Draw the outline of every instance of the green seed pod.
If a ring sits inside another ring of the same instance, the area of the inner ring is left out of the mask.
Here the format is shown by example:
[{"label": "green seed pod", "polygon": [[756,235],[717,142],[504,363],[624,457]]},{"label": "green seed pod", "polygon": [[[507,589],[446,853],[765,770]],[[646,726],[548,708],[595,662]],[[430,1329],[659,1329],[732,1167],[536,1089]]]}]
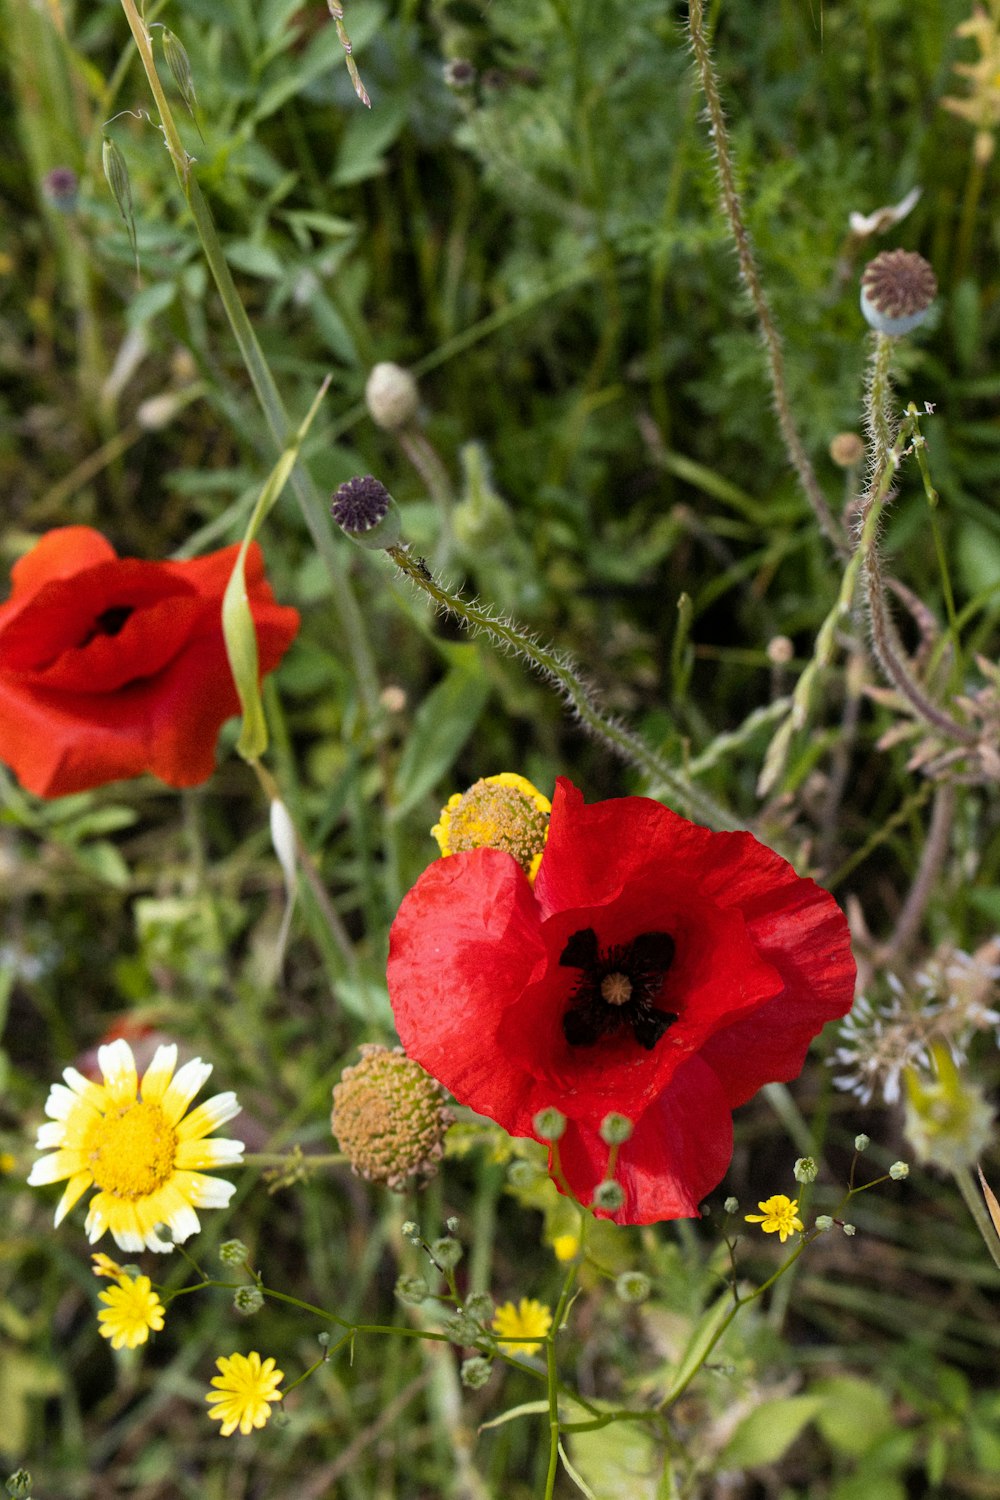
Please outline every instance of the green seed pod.
[{"label": "green seed pod", "polygon": [[193,81],[193,73],[188,55],[183,45],[177,36],[164,26],[162,32],[163,51],[172,75],[185,104],[193,118],[197,102]]}]

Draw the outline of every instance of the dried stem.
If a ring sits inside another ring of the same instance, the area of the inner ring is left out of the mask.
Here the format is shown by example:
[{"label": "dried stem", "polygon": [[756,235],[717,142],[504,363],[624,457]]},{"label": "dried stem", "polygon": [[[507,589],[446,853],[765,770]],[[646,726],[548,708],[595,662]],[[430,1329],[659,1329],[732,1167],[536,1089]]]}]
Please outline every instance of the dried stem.
[{"label": "dried stem", "polygon": [[914,879],[889,941],[879,950],[876,960],[878,966],[888,966],[906,950],[917,934],[926,908],[934,892],[948,850],[955,812],[955,791],[951,783],[942,783],[938,787],[933,804],[928,832]]},{"label": "dried stem", "polygon": [[821,530],[841,557],[847,559],[850,548],[828,505],[802,441],[788,398],[782,343],[759,272],[737,189],[725,118],[704,20],[702,0],[690,0],[689,23],[691,41],[710,124],[709,135],[716,163],[722,207],[737,253],[741,277],[754,308],[766,354],[774,406],[786,451]]}]

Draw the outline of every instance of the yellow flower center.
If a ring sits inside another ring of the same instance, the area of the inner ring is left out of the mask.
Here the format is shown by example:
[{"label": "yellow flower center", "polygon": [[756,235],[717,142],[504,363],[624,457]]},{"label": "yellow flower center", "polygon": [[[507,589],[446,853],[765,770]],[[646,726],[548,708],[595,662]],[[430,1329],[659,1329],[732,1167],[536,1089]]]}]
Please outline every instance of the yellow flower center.
[{"label": "yellow flower center", "polygon": [[465,793],[452,796],[432,831],[443,854],[447,855],[485,847],[499,849],[511,854],[532,879],[536,873],[548,832],[550,803],[529,781],[513,773],[502,773],[479,781]]},{"label": "yellow flower center", "polygon": [[120,1198],[133,1201],[150,1195],[169,1180],[175,1168],[178,1138],[159,1104],[134,1100],[98,1118],[89,1128],[83,1146],[83,1154],[97,1187]]}]

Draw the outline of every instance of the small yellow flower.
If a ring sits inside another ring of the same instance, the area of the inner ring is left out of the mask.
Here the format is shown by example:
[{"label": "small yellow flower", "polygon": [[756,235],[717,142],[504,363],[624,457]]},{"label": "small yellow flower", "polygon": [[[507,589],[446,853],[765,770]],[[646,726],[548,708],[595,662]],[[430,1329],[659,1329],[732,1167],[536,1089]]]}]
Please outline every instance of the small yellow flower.
[{"label": "small yellow flower", "polygon": [[516,773],[504,772],[480,780],[465,792],[452,795],[431,831],[444,856],[486,847],[509,852],[521,865],[530,880],[535,881],[547,838],[551,803],[531,782]]},{"label": "small yellow flower", "polygon": [[109,1256],[102,1252],[97,1252],[92,1255],[92,1269],[95,1276],[116,1279],[120,1278],[124,1273],[123,1267]]},{"label": "small yellow flower", "polygon": [[[49,1120],[38,1129],[37,1149],[50,1152],[35,1162],[27,1183],[38,1186],[69,1179],[55,1214],[56,1226],[90,1187],[98,1188],[90,1202],[85,1226],[92,1244],[108,1230],[121,1250],[167,1252],[200,1229],[196,1208],[226,1207],[236,1186],[204,1174],[208,1170],[241,1162],[244,1147],[240,1141],[206,1137],[240,1111],[233,1092],[216,1095],[192,1110],[188,1108],[212,1071],[197,1058],[177,1069],[177,1046],[159,1046],[140,1083],[131,1047],[121,1038],[97,1052],[104,1083],[93,1082],[72,1068],[64,1070],[64,1083],[53,1085],[45,1107]],[[163,1239],[156,1231],[165,1224],[173,1239]]]},{"label": "small yellow flower", "polygon": [[284,1377],[272,1357],[262,1362],[259,1353],[252,1352],[247,1356],[237,1353],[227,1357],[219,1357],[216,1362],[220,1374],[212,1379],[211,1384],[218,1389],[207,1394],[205,1400],[211,1404],[209,1419],[221,1421],[221,1436],[229,1437],[238,1426],[242,1434],[248,1435],[253,1428],[263,1428],[271,1414],[270,1403],[282,1400],[282,1394],[276,1389]]},{"label": "small yellow flower", "polygon": [[790,1200],[786,1195],[778,1194],[758,1203],[758,1207],[762,1210],[762,1214],[749,1214],[745,1216],[746,1222],[759,1223],[764,1233],[778,1233],[782,1244],[793,1232],[804,1230],[804,1224],[798,1216],[798,1200]]},{"label": "small yellow flower", "polygon": [[111,1340],[112,1349],[133,1348],[146,1342],[150,1331],[160,1331],[164,1325],[164,1308],[148,1277],[142,1276],[135,1278],[122,1274],[117,1280],[117,1284],[100,1293],[99,1300],[107,1304],[98,1314],[101,1335]]},{"label": "small yellow flower", "polygon": [[511,1355],[531,1355],[537,1353],[541,1346],[540,1342],[506,1342],[502,1340],[543,1339],[548,1333],[553,1322],[550,1308],[534,1299],[522,1298],[517,1306],[510,1301],[497,1308],[491,1326],[502,1338],[498,1345],[501,1352]]},{"label": "small yellow flower", "polygon": [[580,1241],[577,1235],[570,1233],[556,1235],[552,1242],[552,1249],[558,1261],[565,1262],[573,1260],[580,1250]]}]

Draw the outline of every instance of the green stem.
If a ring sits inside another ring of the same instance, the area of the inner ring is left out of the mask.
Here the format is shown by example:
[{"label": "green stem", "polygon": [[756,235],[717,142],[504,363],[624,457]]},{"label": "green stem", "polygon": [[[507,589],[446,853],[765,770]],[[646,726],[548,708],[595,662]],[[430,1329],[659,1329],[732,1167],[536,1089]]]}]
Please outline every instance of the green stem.
[{"label": "green stem", "polygon": [[601,711],[570,657],[538,642],[516,624],[449,590],[429,572],[424,562],[401,545],[386,549],[396,565],[412,582],[474,633],[483,632],[503,648],[509,648],[560,690],[578,719],[591,734],[605,742],[621,759],[645,772],[654,790],[663,787],[675,801],[712,828],[731,828],[741,826],[731,813],[684,779],[640,738]]},{"label": "green stem", "polygon": [[549,1443],[549,1459],[543,1500],[552,1500],[558,1468],[560,1432],[558,1401],[559,1387],[555,1344],[572,1292],[578,1268],[575,1264],[568,1270],[546,1340],[546,1374],[548,1401]]},{"label": "green stem", "polygon": [[[182,191],[192,214],[202,248],[272,438],[280,452],[284,450],[293,429],[270,370],[233,281],[212,217],[194,174],[193,164],[185,151],[155,67],[150,36],[139,15],[133,0],[120,0],[160,116],[167,147]],[[317,487],[300,459],[289,476],[306,524],[331,578],[333,600],[362,701],[371,720],[378,714],[378,685],[375,664],[362,616],[329,527],[321,519],[323,505]]]},{"label": "green stem", "polygon": [[710,141],[716,164],[722,207],[737,253],[741,276],[755,312],[765,350],[775,410],[785,448],[819,526],[840,556],[846,558],[850,550],[831,512],[801,438],[788,395],[781,338],[760,275],[738,193],[726,122],[704,19],[702,0],[690,0],[689,21],[691,44],[710,122]]},{"label": "green stem", "polygon": [[1000,1269],[1000,1240],[986,1209],[979,1191],[968,1168],[959,1168],[954,1173],[955,1179],[964,1200],[981,1235],[995,1265]]}]

